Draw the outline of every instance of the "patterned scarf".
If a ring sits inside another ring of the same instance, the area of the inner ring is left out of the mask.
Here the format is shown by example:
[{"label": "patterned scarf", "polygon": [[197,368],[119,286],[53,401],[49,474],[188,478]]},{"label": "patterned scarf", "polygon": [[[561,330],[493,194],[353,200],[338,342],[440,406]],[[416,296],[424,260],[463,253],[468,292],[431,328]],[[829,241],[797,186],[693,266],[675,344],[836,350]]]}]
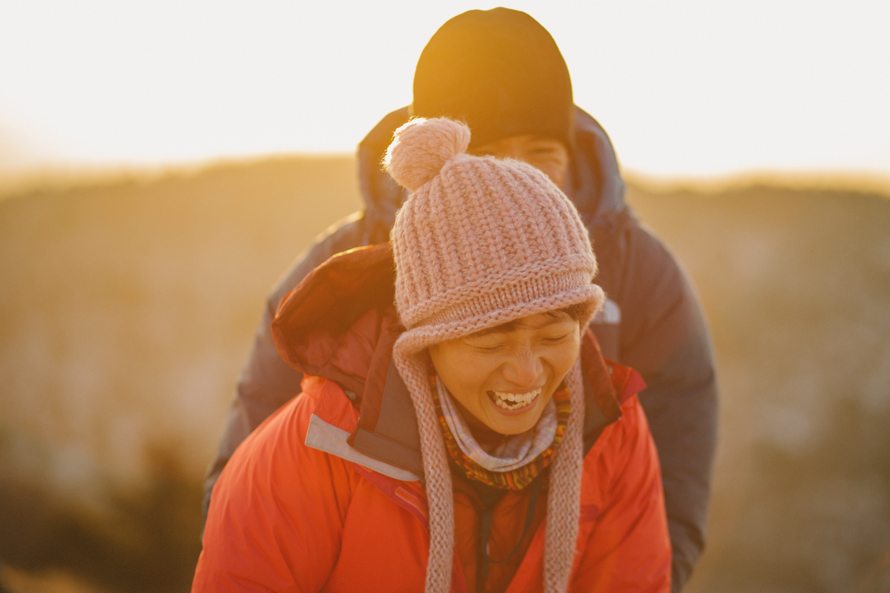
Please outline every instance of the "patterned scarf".
[{"label": "patterned scarf", "polygon": [[[498,489],[511,490],[523,490],[545,469],[551,464],[558,446],[564,435],[571,408],[568,388],[561,386],[554,394],[552,400],[536,426],[531,432],[510,437],[504,446],[499,448],[499,452],[519,453],[519,457],[512,456],[508,459],[499,458],[485,452],[472,435],[464,419],[451,401],[451,397],[437,376],[431,376],[432,394],[446,450],[453,464],[468,478]],[[547,439],[552,432],[552,441],[538,446],[532,440],[536,434]],[[555,429],[540,425],[552,421],[555,414]]]}]

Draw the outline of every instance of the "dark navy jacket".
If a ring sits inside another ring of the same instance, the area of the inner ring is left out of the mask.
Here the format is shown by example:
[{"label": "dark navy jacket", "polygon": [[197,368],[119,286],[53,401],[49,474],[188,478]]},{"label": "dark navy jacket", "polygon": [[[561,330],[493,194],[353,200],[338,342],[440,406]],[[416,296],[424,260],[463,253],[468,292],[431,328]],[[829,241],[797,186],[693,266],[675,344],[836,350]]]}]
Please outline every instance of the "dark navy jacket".
[{"label": "dark navy jacket", "polygon": [[[640,396],[655,440],[661,462],[673,556],[672,590],[676,593],[687,580],[702,551],[717,429],[717,386],[711,346],[700,305],[683,270],[663,244],[637,220],[624,200],[624,185],[610,140],[597,121],[576,107],[575,144],[572,148],[569,194],[590,232],[600,271],[596,280],[604,289],[609,300],[592,325],[605,357],[637,369],[648,384]],[[393,130],[409,118],[406,107],[386,116],[359,145],[357,162],[364,209],[348,217],[319,239],[294,264],[269,297],[248,363],[241,376],[217,457],[210,467],[205,489],[205,515],[213,483],[238,444],[271,413],[299,392],[300,376],[277,356],[269,328],[280,301],[313,269],[335,253],[357,246],[385,242],[404,192],[380,167],[380,159],[391,139]]]}]

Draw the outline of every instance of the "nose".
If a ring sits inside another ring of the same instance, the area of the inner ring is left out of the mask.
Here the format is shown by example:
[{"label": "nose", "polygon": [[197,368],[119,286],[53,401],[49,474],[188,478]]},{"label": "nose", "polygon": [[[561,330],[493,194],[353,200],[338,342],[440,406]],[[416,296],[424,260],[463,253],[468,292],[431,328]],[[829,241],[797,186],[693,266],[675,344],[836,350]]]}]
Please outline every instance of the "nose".
[{"label": "nose", "polygon": [[503,372],[504,378],[519,389],[532,389],[540,386],[542,377],[544,372],[544,366],[542,358],[535,352],[533,348],[524,348],[519,351],[515,352],[504,365]]}]

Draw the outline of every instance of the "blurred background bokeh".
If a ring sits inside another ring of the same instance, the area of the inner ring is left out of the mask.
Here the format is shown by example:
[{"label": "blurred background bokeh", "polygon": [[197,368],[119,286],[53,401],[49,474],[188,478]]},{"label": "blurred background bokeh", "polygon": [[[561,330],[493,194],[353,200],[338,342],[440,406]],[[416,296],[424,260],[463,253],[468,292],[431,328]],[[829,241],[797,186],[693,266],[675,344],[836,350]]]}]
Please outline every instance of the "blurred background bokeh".
[{"label": "blurred background bokeh", "polygon": [[[0,591],[15,593],[186,592],[199,548],[201,480],[222,430],[223,418],[269,288],[319,232],[360,206],[352,148],[383,113],[410,102],[410,76],[424,42],[447,17],[480,4],[432,2],[422,13],[405,1],[329,7],[290,2],[216,3],[0,2]],[[885,31],[890,11],[884,2],[757,1],[726,6],[697,0],[671,2],[611,1],[574,9],[568,2],[515,2],[553,32],[572,71],[577,103],[597,117],[611,134],[628,180],[628,202],[677,254],[701,295],[712,333],[721,384],[720,434],[707,550],[687,589],[689,593],[890,592],[890,157],[890,38]]]}]

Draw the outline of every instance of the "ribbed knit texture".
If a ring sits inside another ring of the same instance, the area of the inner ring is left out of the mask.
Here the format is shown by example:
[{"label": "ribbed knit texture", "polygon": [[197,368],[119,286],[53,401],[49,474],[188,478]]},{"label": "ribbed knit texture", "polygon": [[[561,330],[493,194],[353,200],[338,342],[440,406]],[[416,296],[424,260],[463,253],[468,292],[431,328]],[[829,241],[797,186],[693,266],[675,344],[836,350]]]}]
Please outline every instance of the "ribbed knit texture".
[{"label": "ribbed knit texture", "polygon": [[[430,371],[426,349],[432,344],[457,338],[519,318],[584,303],[579,321],[583,329],[604,300],[602,290],[592,282],[597,268],[587,232],[571,202],[544,174],[523,162],[465,155],[471,134],[464,124],[443,118],[412,120],[397,130],[384,162],[394,179],[413,193],[398,213],[391,234],[396,271],[395,297],[397,310],[406,329],[394,345],[394,360],[411,396],[418,422],[429,515],[430,544],[425,593],[446,593],[450,587],[454,546],[453,494],[447,455],[428,378]],[[578,530],[584,405],[580,368],[577,362],[566,378],[572,406],[564,437],[552,465],[546,524],[544,587],[545,593],[565,592],[572,567]]]}]

